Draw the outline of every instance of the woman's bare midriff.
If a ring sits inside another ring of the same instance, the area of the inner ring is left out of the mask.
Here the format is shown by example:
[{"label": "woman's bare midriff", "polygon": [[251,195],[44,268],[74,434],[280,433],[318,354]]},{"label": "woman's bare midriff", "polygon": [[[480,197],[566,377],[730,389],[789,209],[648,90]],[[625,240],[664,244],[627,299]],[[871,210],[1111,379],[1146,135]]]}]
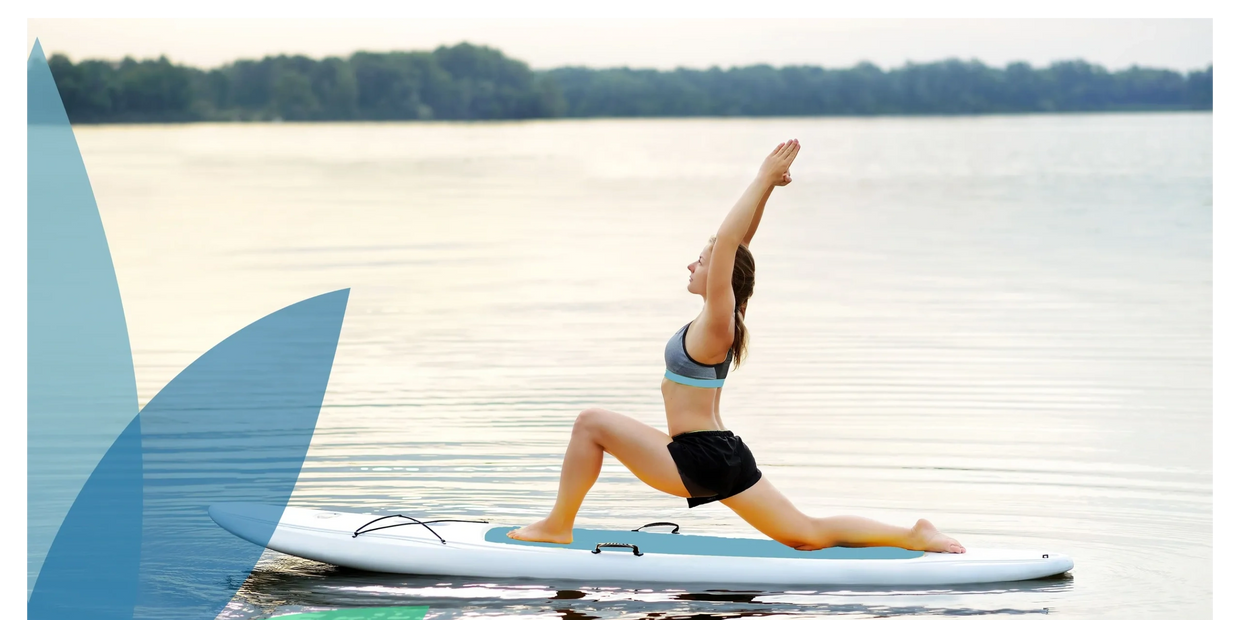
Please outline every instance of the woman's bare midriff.
[{"label": "woman's bare midriff", "polygon": [[685,385],[663,378],[661,388],[664,401],[669,435],[673,436],[685,432],[705,430],[725,430],[719,414],[719,401],[722,388],[704,388]]}]

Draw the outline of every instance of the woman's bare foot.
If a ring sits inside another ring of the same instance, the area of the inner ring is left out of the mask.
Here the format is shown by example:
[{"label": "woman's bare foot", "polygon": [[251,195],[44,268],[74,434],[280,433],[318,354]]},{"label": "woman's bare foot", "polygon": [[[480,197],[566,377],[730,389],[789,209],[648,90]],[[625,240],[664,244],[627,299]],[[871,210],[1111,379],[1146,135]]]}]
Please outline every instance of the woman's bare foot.
[{"label": "woman's bare foot", "polygon": [[571,529],[566,533],[550,528],[546,518],[531,524],[508,532],[507,536],[514,539],[535,542],[545,542],[563,544],[568,544],[572,542],[572,536]]},{"label": "woman's bare foot", "polygon": [[965,549],[958,541],[943,534],[928,521],[924,519],[920,519],[913,528],[911,549],[932,552],[964,553]]}]

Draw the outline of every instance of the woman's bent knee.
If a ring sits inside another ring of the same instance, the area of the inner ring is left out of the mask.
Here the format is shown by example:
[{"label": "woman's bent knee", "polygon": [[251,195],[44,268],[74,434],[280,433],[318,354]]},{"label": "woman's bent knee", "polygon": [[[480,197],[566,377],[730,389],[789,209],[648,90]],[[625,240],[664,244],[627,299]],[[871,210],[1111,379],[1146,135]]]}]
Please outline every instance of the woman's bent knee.
[{"label": "woman's bent knee", "polygon": [[591,435],[595,434],[602,428],[605,418],[612,412],[596,407],[592,407],[581,411],[576,418],[573,429],[573,433],[583,433]]}]

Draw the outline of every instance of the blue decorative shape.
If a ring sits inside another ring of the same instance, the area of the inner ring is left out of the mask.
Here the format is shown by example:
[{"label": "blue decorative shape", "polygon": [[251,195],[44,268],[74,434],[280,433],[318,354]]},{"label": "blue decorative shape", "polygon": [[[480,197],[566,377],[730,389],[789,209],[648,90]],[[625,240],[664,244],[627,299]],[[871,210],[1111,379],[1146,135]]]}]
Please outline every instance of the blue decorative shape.
[{"label": "blue decorative shape", "polygon": [[[221,342],[190,365],[149,402],[141,413],[144,482],[138,602],[134,618],[213,620],[233,596],[260,557],[263,548],[250,545],[215,526],[207,511],[211,504],[232,500],[285,506],[298,478],[316,423],[335,353],[348,296],[347,289],[311,298],[264,317]],[[265,545],[275,528],[270,525],[251,534]]]},{"label": "blue decorative shape", "polygon": [[[219,500],[244,500],[286,505],[297,479],[314,429],[335,354],[348,295],[347,289],[311,298],[264,317],[212,348],[175,378],[137,416],[137,400],[131,352],[119,292],[103,228],[77,144],[40,44],[36,42],[28,61],[28,616],[38,620],[151,618],[211,620],[218,615],[256,563],[261,551],[217,529],[206,508]],[[272,533],[254,532],[265,543]]]},{"label": "blue decorative shape", "polygon": [[27,246],[28,250],[27,321],[27,436],[27,592],[30,597],[48,552],[74,501],[102,458],[139,411],[129,340],[118,286],[104,232],[86,170],[64,108],[40,44],[36,41],[27,63]]},{"label": "blue decorative shape", "polygon": [[27,606],[27,617],[31,620],[126,620],[131,618],[138,590],[139,540],[142,530],[142,446],[139,421],[136,415],[109,449],[79,493],[51,546]]}]

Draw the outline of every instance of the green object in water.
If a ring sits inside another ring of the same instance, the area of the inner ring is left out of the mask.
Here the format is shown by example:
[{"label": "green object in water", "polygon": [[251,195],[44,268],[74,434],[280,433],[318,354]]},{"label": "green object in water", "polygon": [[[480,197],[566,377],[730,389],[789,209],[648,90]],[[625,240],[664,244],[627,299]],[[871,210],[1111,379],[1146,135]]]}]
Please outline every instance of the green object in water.
[{"label": "green object in water", "polygon": [[273,620],[293,619],[298,620],[423,620],[430,607],[427,606],[403,606],[399,607],[382,607],[345,609],[300,613],[290,615],[278,616]]}]

